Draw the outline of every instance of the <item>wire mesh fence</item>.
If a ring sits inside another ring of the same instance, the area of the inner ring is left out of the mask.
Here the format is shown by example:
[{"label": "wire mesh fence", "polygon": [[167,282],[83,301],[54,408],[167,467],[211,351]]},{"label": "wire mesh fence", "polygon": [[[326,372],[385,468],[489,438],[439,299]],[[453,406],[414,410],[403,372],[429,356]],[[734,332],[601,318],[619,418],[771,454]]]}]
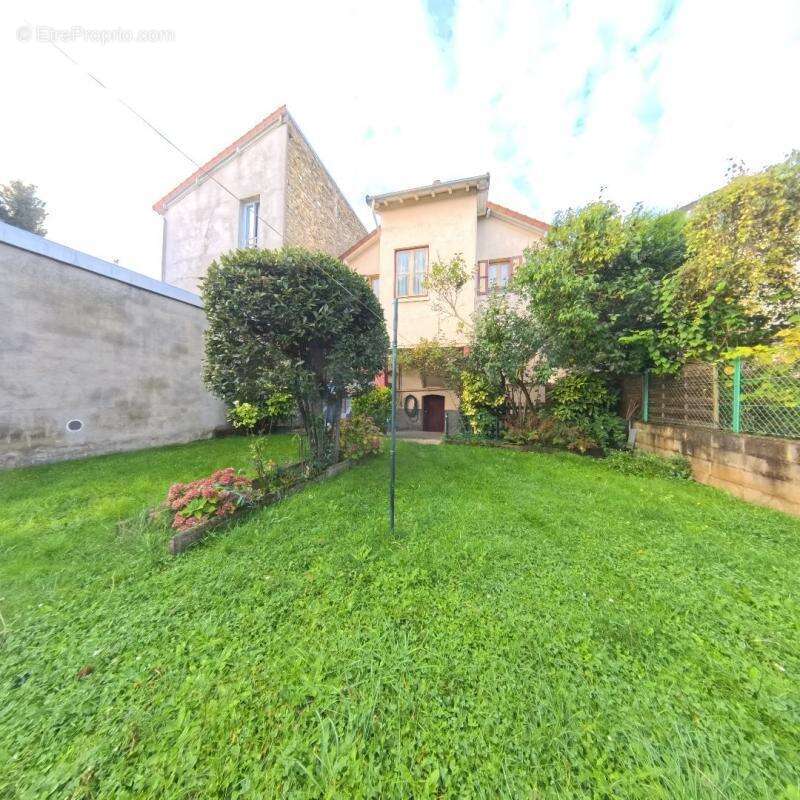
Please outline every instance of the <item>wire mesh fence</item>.
[{"label": "wire mesh fence", "polygon": [[639,406],[636,415],[644,421],[709,427],[759,435],[800,438],[800,364],[767,364],[737,359],[717,364],[697,362],[686,364],[678,375],[655,375],[648,373],[638,377],[627,376],[623,384],[624,396],[630,406]]}]

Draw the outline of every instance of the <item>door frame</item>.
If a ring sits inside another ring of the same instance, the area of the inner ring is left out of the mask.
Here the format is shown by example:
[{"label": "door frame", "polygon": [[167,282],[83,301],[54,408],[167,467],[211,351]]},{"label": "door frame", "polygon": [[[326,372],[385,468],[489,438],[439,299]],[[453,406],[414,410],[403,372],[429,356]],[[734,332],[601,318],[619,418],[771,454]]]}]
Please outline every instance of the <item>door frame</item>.
[{"label": "door frame", "polygon": [[[445,399],[444,395],[438,394],[426,394],[422,396],[422,430],[428,432],[443,433],[445,426]],[[441,401],[441,427],[436,429],[428,427],[429,404],[432,397],[437,401]]]}]

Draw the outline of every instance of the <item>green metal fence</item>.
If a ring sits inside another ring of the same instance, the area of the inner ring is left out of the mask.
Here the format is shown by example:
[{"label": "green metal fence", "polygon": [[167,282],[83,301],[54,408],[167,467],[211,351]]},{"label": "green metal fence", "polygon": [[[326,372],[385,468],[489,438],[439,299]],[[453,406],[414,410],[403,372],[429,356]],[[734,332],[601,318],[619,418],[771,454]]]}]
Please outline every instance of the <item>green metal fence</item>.
[{"label": "green metal fence", "polygon": [[641,382],[641,417],[643,421],[705,426],[750,434],[800,438],[800,364],[765,364],[738,359],[718,364],[698,363],[687,364],[677,376],[667,376],[644,373]]}]

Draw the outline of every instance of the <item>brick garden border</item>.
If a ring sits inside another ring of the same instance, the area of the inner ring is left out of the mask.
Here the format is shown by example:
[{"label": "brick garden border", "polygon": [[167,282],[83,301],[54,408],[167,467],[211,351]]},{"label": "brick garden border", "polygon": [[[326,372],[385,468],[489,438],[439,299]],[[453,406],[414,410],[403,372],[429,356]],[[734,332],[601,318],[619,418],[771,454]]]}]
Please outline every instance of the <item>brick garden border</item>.
[{"label": "brick garden border", "polygon": [[332,478],[348,470],[355,465],[355,461],[348,460],[332,465],[318,475],[309,479],[301,481],[284,490],[271,493],[265,496],[253,505],[244,507],[230,515],[201,523],[188,530],[175,534],[168,543],[169,552],[173,555],[177,555],[197,544],[201,541],[212,531],[237,521],[252,511],[272,505],[312,485]]}]

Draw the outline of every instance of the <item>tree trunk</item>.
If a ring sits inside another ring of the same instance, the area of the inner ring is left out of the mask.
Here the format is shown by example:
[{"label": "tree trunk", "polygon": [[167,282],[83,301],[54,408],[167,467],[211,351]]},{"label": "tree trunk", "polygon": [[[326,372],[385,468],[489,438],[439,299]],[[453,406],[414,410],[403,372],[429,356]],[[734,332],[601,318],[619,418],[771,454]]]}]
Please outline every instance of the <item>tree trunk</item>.
[{"label": "tree trunk", "polygon": [[336,394],[333,399],[333,416],[331,432],[332,458],[334,464],[338,463],[340,454],[340,426],[342,403],[342,398],[340,394]]},{"label": "tree trunk", "polygon": [[516,384],[520,389],[525,399],[525,415],[532,414],[534,413],[534,406],[528,389],[523,380],[517,380]]},{"label": "tree trunk", "polygon": [[315,461],[320,462],[325,458],[325,425],[322,400],[314,392],[304,395],[300,395],[298,406],[303,424],[307,436],[310,453]]}]

